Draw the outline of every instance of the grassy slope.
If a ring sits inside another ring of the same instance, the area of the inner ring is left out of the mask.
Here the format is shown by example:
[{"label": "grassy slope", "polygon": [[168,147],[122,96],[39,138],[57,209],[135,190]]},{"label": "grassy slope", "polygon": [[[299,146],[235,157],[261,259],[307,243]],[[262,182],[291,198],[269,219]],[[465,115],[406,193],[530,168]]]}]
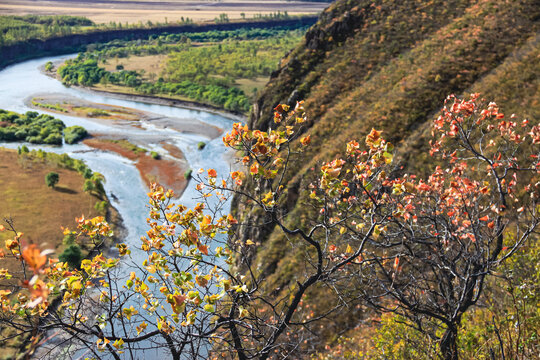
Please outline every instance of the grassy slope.
[{"label": "grassy slope", "polygon": [[[362,139],[372,127],[384,130],[385,137],[396,143],[406,167],[411,170],[424,171],[430,166],[425,150],[426,123],[436,114],[447,94],[477,91],[498,102],[507,113],[516,113],[538,119],[540,105],[538,99],[539,51],[537,33],[539,29],[539,9],[535,0],[507,1],[494,0],[476,1],[382,1],[343,1],[336,1],[307,34],[303,44],[282,60],[282,67],[273,77],[257,102],[250,121],[252,128],[266,129],[271,123],[272,109],[277,103],[305,99],[311,121],[305,131],[312,135],[312,146],[304,158],[313,159],[294,166],[289,180],[293,190],[289,194],[290,222],[302,222],[308,211],[302,207],[302,195],[298,198],[310,168],[324,160],[330,160],[351,139]],[[272,228],[254,228],[239,235],[244,239],[267,240],[254,260],[270,278],[270,282],[283,288],[298,272],[302,251],[292,251],[288,240]],[[356,325],[360,312],[356,315],[350,314],[324,327],[328,337],[345,327]],[[239,214],[250,214],[245,204],[237,204]],[[317,304],[322,308],[331,305],[323,303],[324,296],[318,296]],[[257,216],[252,214],[248,220],[257,222]]]},{"label": "grassy slope", "polygon": [[[2,198],[2,208],[0,214],[2,218],[12,218],[17,230],[25,234],[24,240],[55,249],[61,248],[63,236],[61,226],[76,228],[75,217],[79,217],[83,214],[87,217],[99,215],[94,208],[97,198],[82,191],[84,178],[75,171],[62,168],[35,160],[25,159],[17,154],[15,150],[0,149],[0,191]],[[54,189],[48,188],[45,183],[45,175],[52,170],[59,174],[59,182]],[[4,241],[12,235],[7,232],[1,232],[0,240]]]}]

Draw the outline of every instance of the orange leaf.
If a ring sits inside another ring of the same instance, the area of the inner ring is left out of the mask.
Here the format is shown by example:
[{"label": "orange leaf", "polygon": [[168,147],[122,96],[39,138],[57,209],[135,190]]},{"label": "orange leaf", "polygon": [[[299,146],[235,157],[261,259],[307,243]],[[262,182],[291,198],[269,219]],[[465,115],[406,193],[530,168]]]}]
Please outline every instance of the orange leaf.
[{"label": "orange leaf", "polygon": [[489,216],[488,217],[487,215],[478,219],[481,221],[488,221],[489,220]]},{"label": "orange leaf", "polygon": [[202,244],[198,246],[199,251],[201,251],[204,255],[208,255],[208,247],[204,245],[202,245]]},{"label": "orange leaf", "polygon": [[43,254],[35,244],[31,244],[23,249],[22,256],[25,261],[29,266],[29,267],[33,269],[34,273],[38,273],[41,268],[45,265],[47,261],[47,257]]}]

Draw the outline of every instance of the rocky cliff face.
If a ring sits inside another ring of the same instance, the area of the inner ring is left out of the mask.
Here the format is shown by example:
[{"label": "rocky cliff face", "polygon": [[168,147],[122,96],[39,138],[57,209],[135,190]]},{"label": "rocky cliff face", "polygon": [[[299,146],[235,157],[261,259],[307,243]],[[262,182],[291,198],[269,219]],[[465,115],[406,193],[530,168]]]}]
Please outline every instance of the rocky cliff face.
[{"label": "rocky cliff face", "polygon": [[[273,108],[280,103],[294,104],[303,98],[310,120],[301,131],[311,135],[313,145],[303,155],[305,160],[291,165],[287,179],[289,186],[288,198],[283,207],[289,225],[301,226],[310,213],[302,205],[310,171],[323,161],[329,161],[352,139],[362,140],[372,127],[382,130],[385,137],[395,143],[405,170],[426,171],[431,165],[426,149],[430,121],[438,112],[446,96],[452,93],[482,92],[487,99],[496,100],[507,113],[516,112],[525,117],[538,119],[540,112],[538,79],[540,74],[539,18],[540,8],[536,0],[505,1],[501,0],[406,0],[402,1],[368,0],[338,0],[322,13],[318,21],[306,34],[302,43],[283,58],[279,68],[273,73],[269,83],[255,103],[249,122],[250,128],[264,130],[273,126]],[[240,228],[237,235],[241,241],[252,239],[263,244],[252,256],[252,261],[275,287],[282,288],[298,276],[301,253],[291,247],[291,240],[286,238],[247,204],[236,198],[233,205],[238,217],[249,226]],[[340,327],[355,323],[352,317],[337,319],[323,330],[331,333]]]}]

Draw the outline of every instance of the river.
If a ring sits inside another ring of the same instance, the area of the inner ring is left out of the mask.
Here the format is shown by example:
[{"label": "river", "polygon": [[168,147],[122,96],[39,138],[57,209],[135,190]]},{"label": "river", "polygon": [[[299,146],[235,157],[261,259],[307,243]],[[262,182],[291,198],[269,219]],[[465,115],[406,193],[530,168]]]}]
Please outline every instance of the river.
[{"label": "river", "polygon": [[[63,94],[93,102],[122,106],[180,119],[196,119],[204,123],[227,130],[231,128],[234,121],[223,116],[206,112],[118,99],[99,93],[64,86],[58,81],[47,76],[39,70],[48,61],[56,62],[75,55],[65,56],[41,58],[17,64],[0,71],[0,108],[17,112],[36,111],[25,105],[25,100],[34,95],[48,93]],[[83,144],[56,146],[25,144],[31,149],[42,149],[49,152],[65,153],[74,158],[84,160],[92,170],[102,174],[106,177],[105,190],[112,204],[121,215],[126,232],[123,242],[127,243],[133,251],[132,255],[135,262],[143,258],[144,254],[136,251],[140,243],[140,237],[145,234],[148,227],[146,223],[148,198],[146,194],[148,190],[133,162],[110,152],[97,151]],[[77,125],[83,126],[90,132],[127,135],[125,131],[130,131],[134,135],[142,133],[166,138],[182,150],[191,168],[195,170],[202,168],[214,168],[221,174],[227,174],[230,169],[230,155],[222,143],[221,137],[212,140],[199,135],[183,133],[170,128],[161,129],[143,121],[141,128],[123,126],[119,127],[103,121],[95,121],[53,113],[68,126]],[[178,201],[189,207],[195,205],[196,191],[194,181],[191,181]],[[0,143],[2,147],[17,148],[21,143]],[[203,150],[197,150],[197,144],[201,141],[208,143]],[[156,144],[151,150],[159,150],[160,145]],[[47,112],[38,110],[39,114]]]}]

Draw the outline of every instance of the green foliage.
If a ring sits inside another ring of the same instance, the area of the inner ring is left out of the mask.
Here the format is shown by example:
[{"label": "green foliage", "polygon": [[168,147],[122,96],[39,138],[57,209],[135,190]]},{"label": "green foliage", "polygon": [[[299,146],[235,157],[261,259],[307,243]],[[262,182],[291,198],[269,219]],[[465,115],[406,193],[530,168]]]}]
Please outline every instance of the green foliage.
[{"label": "green foliage", "polygon": [[214,19],[215,23],[228,23],[230,21],[227,14],[225,13],[220,13],[219,16]]},{"label": "green foliage", "polygon": [[50,104],[42,103],[32,100],[32,105],[37,107],[54,110],[55,111],[63,112],[67,112],[69,111],[58,104]]},{"label": "green foliage", "polygon": [[205,148],[206,144],[205,142],[201,141],[197,144],[198,151],[199,150],[201,150]]},{"label": "green foliage", "polygon": [[50,187],[54,188],[55,186],[59,181],[59,174],[55,172],[49,172],[45,177],[45,182],[48,187]]},{"label": "green foliage", "polygon": [[[249,79],[254,80],[269,76],[284,53],[298,43],[305,28],[292,26],[267,29],[255,29],[249,28],[230,31],[214,31],[198,33],[172,34],[151,37],[146,41],[126,41],[116,40],[106,44],[96,45],[95,50],[80,54],[76,59],[68,61],[57,70],[65,85],[73,84],[89,86],[97,84],[112,84],[130,87],[139,93],[150,95],[159,94],[184,97],[200,102],[218,106],[231,111],[245,112],[249,110],[251,102],[250,96],[240,89],[236,79]],[[155,54],[170,54],[163,72],[157,81],[143,80],[140,73],[124,70],[123,65],[118,64],[114,73],[97,66],[110,58],[122,58],[133,55],[138,56]],[[191,41],[204,42],[220,42],[199,46],[191,46]]]},{"label": "green foliage", "polygon": [[81,32],[87,27],[91,27],[95,25],[92,21],[83,17],[58,15],[50,16],[26,15],[24,16],[0,16],[0,33],[2,36],[4,44],[10,44],[18,41],[22,41],[34,38],[47,38],[60,35],[66,35],[77,32]]},{"label": "green foliage", "polygon": [[48,115],[30,111],[23,115],[13,112],[0,109],[0,124],[5,125],[0,128],[0,141],[25,141],[37,144],[43,144],[62,145],[62,132],[65,127],[64,123],[60,120]]},{"label": "green foliage", "polygon": [[76,59],[71,59],[58,68],[58,73],[61,78],[63,83],[67,85],[76,85],[91,86],[104,81],[113,84],[129,86],[137,86],[141,84],[140,76],[136,72],[123,70],[115,72],[110,72],[98,66],[97,60],[91,57],[89,58],[84,58],[81,53]]},{"label": "green foliage", "polygon": [[20,146],[22,147],[18,147],[18,153],[19,155],[24,154],[30,153],[29,152],[29,150],[27,146],[25,145]]},{"label": "green foliage", "polygon": [[190,169],[188,170],[184,173],[184,177],[187,181],[188,180],[192,177],[192,171],[194,170]]},{"label": "green foliage", "polygon": [[94,207],[97,212],[101,215],[103,216],[106,215],[109,204],[108,201],[105,200],[96,202]]},{"label": "green foliage", "polygon": [[69,246],[75,244],[76,239],[76,235],[74,233],[70,232],[64,236],[63,241],[62,240],[63,245]]},{"label": "green foliage", "polygon": [[53,63],[50,61],[48,61],[45,65],[45,70],[49,72],[53,70],[54,66],[53,68]]},{"label": "green foliage", "polygon": [[90,192],[94,191],[95,188],[94,183],[92,180],[88,179],[86,179],[83,185],[83,191],[86,192]]},{"label": "green foliage", "polygon": [[80,126],[72,126],[64,129],[64,134],[65,142],[68,144],[74,144],[78,142],[88,136],[88,131],[87,133],[86,129]]},{"label": "green foliage", "polygon": [[62,254],[59,255],[59,260],[62,262],[67,262],[71,268],[80,268],[81,262],[83,258],[82,251],[81,253],[81,248],[76,244],[72,244],[64,250]]},{"label": "green foliage", "polygon": [[162,157],[159,155],[160,154],[154,151],[151,151],[150,154],[153,159],[158,160]]}]

